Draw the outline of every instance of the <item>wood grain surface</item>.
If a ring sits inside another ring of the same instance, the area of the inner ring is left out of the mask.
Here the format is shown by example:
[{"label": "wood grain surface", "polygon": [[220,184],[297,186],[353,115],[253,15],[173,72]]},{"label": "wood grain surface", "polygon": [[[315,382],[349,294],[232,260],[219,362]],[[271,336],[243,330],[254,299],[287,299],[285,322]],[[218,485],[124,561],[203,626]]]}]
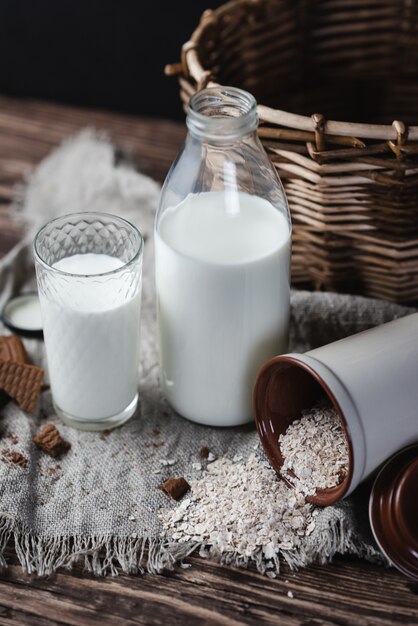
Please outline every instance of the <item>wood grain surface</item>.
[{"label": "wood grain surface", "polygon": [[[317,565],[292,573],[284,565],[281,577],[274,580],[262,577],[253,570],[237,570],[198,558],[192,558],[188,569],[178,569],[160,576],[129,577],[124,575],[114,578],[96,579],[79,569],[60,572],[48,579],[41,579],[24,574],[10,546],[7,555],[9,566],[0,573],[0,625],[51,626],[57,624],[76,626],[115,625],[185,626],[197,624],[225,626],[275,624],[282,626],[367,626],[418,625],[418,585],[410,582],[394,569],[387,569],[352,559],[338,558],[330,565]],[[136,118],[97,111],[84,110],[37,102],[16,100],[0,97],[0,255],[5,254],[20,237],[20,230],[12,223],[9,206],[14,187],[52,148],[69,135],[86,126],[90,126],[107,131],[116,143],[131,153],[141,169],[162,181],[184,137],[183,125],[161,120]]]}]

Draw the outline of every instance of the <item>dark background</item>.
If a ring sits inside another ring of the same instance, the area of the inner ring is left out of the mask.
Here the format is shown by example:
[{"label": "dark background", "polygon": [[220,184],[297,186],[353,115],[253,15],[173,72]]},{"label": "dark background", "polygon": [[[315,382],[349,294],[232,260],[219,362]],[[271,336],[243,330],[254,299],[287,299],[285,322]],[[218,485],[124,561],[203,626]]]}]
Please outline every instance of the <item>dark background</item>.
[{"label": "dark background", "polygon": [[176,1],[144,0],[11,0],[0,0],[0,93],[14,96],[40,98],[77,105],[109,109],[128,113],[176,118],[182,118],[176,78],[164,76],[163,70],[166,63],[179,61],[181,45],[188,40],[205,9],[218,7],[223,2],[212,0]]}]

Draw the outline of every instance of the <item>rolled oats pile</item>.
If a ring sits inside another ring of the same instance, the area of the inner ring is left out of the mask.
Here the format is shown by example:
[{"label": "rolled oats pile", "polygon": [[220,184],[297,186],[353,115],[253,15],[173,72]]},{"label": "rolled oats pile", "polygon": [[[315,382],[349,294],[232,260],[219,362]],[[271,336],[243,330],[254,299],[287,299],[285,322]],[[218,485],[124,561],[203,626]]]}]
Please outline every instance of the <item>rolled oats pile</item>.
[{"label": "rolled oats pile", "polygon": [[294,421],[287,429],[285,434],[279,437],[280,446],[284,461],[281,472],[307,496],[315,495],[317,490],[335,486],[342,482],[348,470],[349,455],[347,441],[339,418],[334,408],[329,405],[321,404],[313,408],[302,412],[302,417]]},{"label": "rolled oats pile", "polygon": [[223,560],[242,564],[251,560],[265,563],[265,569],[271,578],[279,568],[279,551],[288,551],[299,546],[302,537],[310,534],[314,529],[317,510],[305,501],[304,495],[297,486],[292,490],[285,485],[265,461],[252,454],[246,463],[225,458],[221,458],[209,464],[200,479],[190,481],[191,491],[176,509],[167,511],[161,514],[164,530],[170,532],[172,539],[180,543],[195,542],[206,546],[211,554],[221,556]]},{"label": "rolled oats pile", "polygon": [[164,529],[162,536],[169,534],[172,540],[182,543],[190,542],[200,544],[201,550],[225,562],[243,565],[252,560],[256,562],[259,570],[274,578],[279,570],[279,556],[299,547],[303,538],[313,533],[319,509],[305,501],[306,497],[315,494],[317,488],[331,487],[341,482],[347,471],[348,463],[348,449],[344,433],[337,415],[331,407],[321,405],[302,413],[302,417],[291,424],[279,440],[285,461],[282,471],[286,473],[295,488],[289,488],[266,462],[253,453],[245,463],[240,456],[233,459],[221,458],[209,463],[198,479],[190,480],[190,490],[177,508],[164,511],[160,515]]}]

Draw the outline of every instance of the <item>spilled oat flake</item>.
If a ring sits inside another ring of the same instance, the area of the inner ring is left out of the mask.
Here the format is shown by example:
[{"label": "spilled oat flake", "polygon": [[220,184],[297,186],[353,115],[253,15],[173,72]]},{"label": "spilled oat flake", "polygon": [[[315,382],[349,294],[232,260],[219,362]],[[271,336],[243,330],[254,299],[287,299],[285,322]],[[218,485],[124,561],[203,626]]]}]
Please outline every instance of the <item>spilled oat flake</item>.
[{"label": "spilled oat flake", "polygon": [[286,460],[285,468],[298,474],[298,479],[293,478],[294,489],[287,487],[266,462],[253,453],[245,463],[240,455],[233,459],[221,458],[208,465],[200,478],[190,481],[191,490],[177,508],[165,511],[160,515],[164,530],[163,535],[169,534],[173,540],[179,543],[194,542],[204,547],[211,556],[220,556],[226,562],[244,563],[252,560],[264,563],[264,570],[268,576],[274,577],[279,570],[279,555],[300,547],[302,540],[313,532],[319,509],[305,501],[306,497],[315,493],[317,488],[338,484],[347,470],[348,453],[346,441],[338,417],[333,410],[322,406],[303,412],[301,419],[295,421],[280,439],[280,444]]},{"label": "spilled oat flake", "polygon": [[315,525],[314,520],[316,512],[313,506],[305,502],[305,497],[299,488],[289,489],[282,481],[278,480],[274,471],[263,461],[252,454],[246,462],[235,462],[226,458],[220,458],[209,465],[200,479],[190,481],[191,491],[176,509],[166,511],[161,516],[164,529],[170,532],[172,539],[180,543],[193,542],[209,546],[211,555],[231,556],[235,561],[240,558],[244,561],[261,557],[267,562],[266,570],[279,570],[279,550],[291,550],[299,546],[302,537],[311,533]]}]

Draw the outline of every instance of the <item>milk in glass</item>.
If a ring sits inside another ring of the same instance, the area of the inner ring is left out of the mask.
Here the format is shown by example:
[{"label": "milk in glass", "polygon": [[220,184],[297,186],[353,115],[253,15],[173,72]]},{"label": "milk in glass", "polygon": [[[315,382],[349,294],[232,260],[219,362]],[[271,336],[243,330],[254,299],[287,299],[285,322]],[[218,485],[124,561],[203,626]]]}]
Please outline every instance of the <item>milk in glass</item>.
[{"label": "milk in glass", "polygon": [[[63,283],[59,303],[44,296],[40,297],[50,379],[55,402],[64,412],[82,419],[91,420],[119,413],[136,398],[138,382],[139,334],[138,312],[140,307],[140,291],[127,301],[119,302],[114,296],[115,285],[113,281],[98,285],[83,282],[71,281],[69,285],[64,274],[58,281]],[[120,259],[107,255],[91,253],[64,258],[53,265],[53,268],[70,274],[83,275],[103,274],[124,266]]]},{"label": "milk in glass", "polygon": [[122,424],[134,414],[138,401],[140,308],[143,240],[138,230],[124,219],[112,215],[96,213],[78,213],[57,218],[44,226],[34,240],[34,253],[48,367],[53,401],[57,413],[68,425],[85,430],[101,430]]}]

